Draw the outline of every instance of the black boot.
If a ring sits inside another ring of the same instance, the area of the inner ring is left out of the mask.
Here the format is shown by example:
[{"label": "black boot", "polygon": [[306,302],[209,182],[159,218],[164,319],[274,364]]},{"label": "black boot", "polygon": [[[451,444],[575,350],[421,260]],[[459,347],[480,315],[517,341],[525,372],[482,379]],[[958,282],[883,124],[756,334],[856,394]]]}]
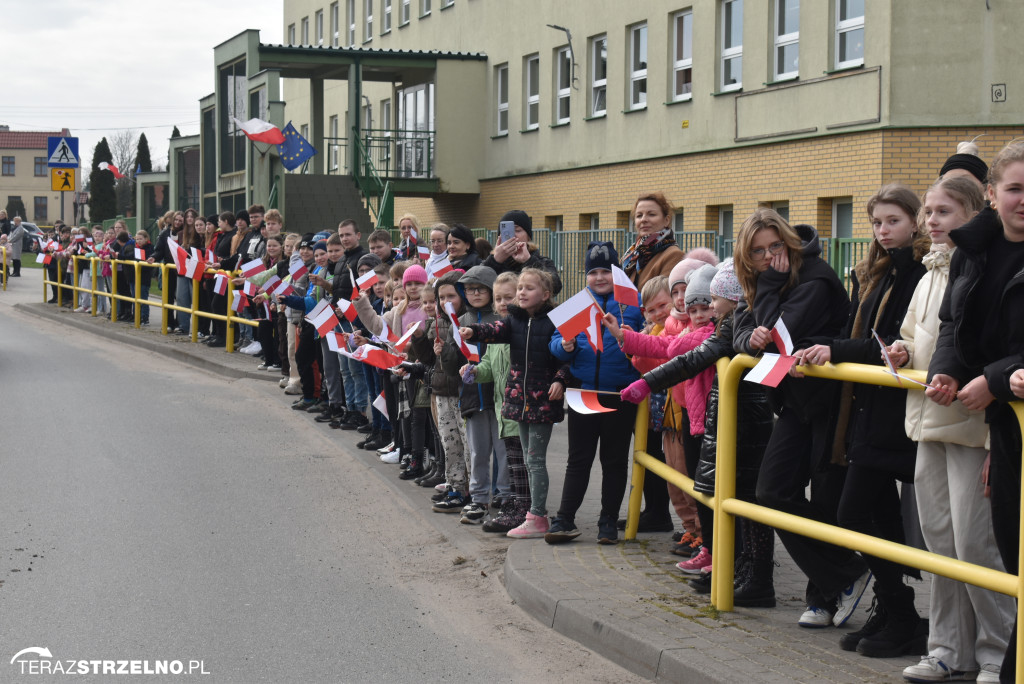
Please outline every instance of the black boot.
[{"label": "black boot", "polygon": [[383,430],[377,433],[377,437],[376,439],[366,443],[362,448],[369,451],[374,451],[391,443],[392,439],[392,432],[387,430]]},{"label": "black boot", "polygon": [[734,605],[742,607],[756,607],[771,608],[776,606],[776,600],[773,581],[773,568],[770,562],[768,568],[758,567],[752,562],[747,565],[751,569],[747,573],[741,586],[734,591]]},{"label": "black boot", "polygon": [[422,481],[430,478],[437,472],[438,462],[436,458],[430,460],[429,464],[425,468],[423,474],[413,480],[415,485],[420,485]]},{"label": "black boot", "polygon": [[881,590],[876,582],[874,587],[876,596],[881,604],[885,607],[888,617],[884,628],[875,634],[861,639],[856,648],[857,652],[868,657],[896,657],[904,655],[927,655],[927,631],[922,637],[921,620],[914,605],[914,591],[912,587],[901,584],[893,590]]},{"label": "black boot", "polygon": [[398,476],[402,480],[410,480],[420,477],[423,473],[423,465],[422,454],[415,454],[410,457],[408,467]]},{"label": "black boot", "polygon": [[859,644],[862,639],[872,636],[880,632],[884,628],[887,621],[887,615],[884,607],[878,602],[877,598],[873,598],[865,624],[858,630],[844,634],[840,639],[839,644],[841,649],[847,651],[856,651]]},{"label": "black boot", "polygon": [[437,464],[433,475],[429,478],[421,478],[418,484],[422,487],[431,488],[446,481],[445,472],[445,457],[443,452],[437,456],[435,460]]},{"label": "black boot", "polygon": [[314,420],[319,423],[330,423],[340,416],[344,414],[344,408],[337,405],[328,404],[323,410],[321,410]]},{"label": "black boot", "polygon": [[[378,440],[380,435],[379,431],[373,431],[365,437],[361,441],[356,443],[356,447],[361,449],[365,449],[367,444],[374,443]],[[375,449],[378,447],[373,447],[371,448]]]}]

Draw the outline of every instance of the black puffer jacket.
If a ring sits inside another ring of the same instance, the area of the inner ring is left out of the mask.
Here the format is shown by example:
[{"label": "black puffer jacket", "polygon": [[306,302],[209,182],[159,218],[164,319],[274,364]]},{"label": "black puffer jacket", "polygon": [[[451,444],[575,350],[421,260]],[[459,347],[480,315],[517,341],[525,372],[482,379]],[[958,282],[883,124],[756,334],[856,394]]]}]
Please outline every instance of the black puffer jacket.
[{"label": "black puffer jacket", "polygon": [[509,315],[494,323],[469,325],[473,332],[473,341],[497,343],[506,343],[510,345],[510,365],[508,381],[505,388],[502,414],[504,418],[522,423],[550,423],[561,422],[564,417],[563,401],[551,402],[548,397],[550,386],[556,382],[561,383],[563,388],[567,386],[569,375],[568,366],[561,363],[549,352],[548,347],[555,330],[554,324],[547,315],[552,307],[546,305],[532,317],[524,310],[514,305],[509,307]]},{"label": "black puffer jacket", "polygon": [[[479,323],[491,323],[500,319],[494,312],[492,302],[479,309],[469,306],[465,290],[466,285],[482,285],[492,292],[496,275],[493,270],[483,265],[472,267],[454,286],[466,303],[465,312],[458,318],[462,326]],[[462,416],[467,418],[480,411],[494,411],[493,383],[463,383],[460,392],[460,411]],[[453,357],[442,358],[446,373],[458,375],[461,367],[467,363],[467,359],[454,345],[454,335],[451,343],[457,354]],[[481,359],[486,351],[486,344],[477,342],[477,346]]]},{"label": "black puffer jacket", "polygon": [[[889,250],[891,265],[877,286],[870,291],[862,302],[859,298],[860,286],[857,277],[853,277],[853,313],[844,332],[846,338],[834,340],[831,345],[831,363],[848,362],[875,365],[883,364],[879,346],[872,334],[873,327],[888,346],[899,338],[901,326],[917,284],[927,270],[912,247]],[[907,435],[904,427],[907,389],[856,383],[851,383],[852,399],[848,416],[840,416],[840,420],[849,420],[845,432],[846,457],[849,462],[895,473],[904,481],[912,483],[916,456],[916,444]],[[850,338],[858,306],[861,310],[861,331],[856,338]]]},{"label": "black puffer jacket", "polygon": [[[430,381],[430,387],[433,394],[444,397],[458,397],[462,384],[459,376],[446,374],[442,367],[442,356],[448,352],[448,342],[452,341],[451,323],[447,316],[443,315],[433,319],[428,319],[424,335],[418,337],[414,334],[411,345],[416,359],[422,363],[429,369]],[[436,355],[433,349],[434,341],[439,334],[441,341],[446,342],[446,349],[442,350],[442,355]],[[436,328],[439,322],[440,327]]]},{"label": "black puffer jacket", "polygon": [[[803,240],[802,259],[797,285],[785,290],[790,274],[777,272],[772,268],[758,275],[755,300],[751,306],[741,302],[736,312],[734,347],[737,352],[755,355],[761,353],[749,346],[750,336],[757,326],[772,328],[781,316],[787,326],[796,349],[803,349],[816,344],[828,344],[840,336],[848,320],[850,307],[849,298],[835,271],[820,258],[821,251],[816,230],[808,225],[796,225],[795,229]],[[832,411],[840,384],[829,380],[787,376],[769,396],[778,411],[784,406],[796,412],[802,422],[806,423],[827,418]],[[772,345],[765,351],[776,351]]]},{"label": "black puffer jacket", "polygon": [[[737,425],[738,429],[736,463],[737,472],[736,493],[739,498],[753,501],[760,464],[773,428],[773,415],[764,386],[740,380],[739,384]],[[664,391],[683,381],[694,377],[721,358],[730,358],[734,355],[733,344],[734,316],[727,316],[719,325],[716,334],[695,348],[646,373],[643,377],[654,393]],[[717,373],[708,396],[704,423],[705,429],[698,466],[694,477],[696,491],[714,495],[717,454],[717,424],[719,397],[718,377]]]},{"label": "black puffer jacket", "polygon": [[[929,368],[929,381],[934,374],[946,374],[956,379],[961,387],[974,378],[983,374],[988,382],[989,389],[998,401],[986,408],[986,419],[990,424],[1006,407],[1001,403],[1016,400],[1009,387],[1009,378],[1015,370],[1024,367],[1024,292],[1024,270],[1020,270],[1006,285],[999,302],[980,302],[975,291],[985,272],[989,252],[1003,231],[995,210],[986,207],[968,223],[950,233],[950,237],[958,248],[953,255],[946,292],[939,312],[940,328],[935,350]],[[981,340],[981,317],[987,315],[998,316],[1001,335],[995,340]]]}]

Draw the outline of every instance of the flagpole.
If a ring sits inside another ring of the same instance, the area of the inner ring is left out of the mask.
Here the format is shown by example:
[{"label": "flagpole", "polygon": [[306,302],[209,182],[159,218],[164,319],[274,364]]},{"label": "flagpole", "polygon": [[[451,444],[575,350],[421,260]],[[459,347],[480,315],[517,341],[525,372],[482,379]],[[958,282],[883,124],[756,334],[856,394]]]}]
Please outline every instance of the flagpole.
[{"label": "flagpole", "polygon": [[616,391],[591,390],[579,388],[569,388],[569,390],[575,389],[582,392],[590,392],[598,394],[612,395],[617,397],[621,397],[621,393]]},{"label": "flagpole", "polygon": [[597,301],[593,294],[589,289],[589,286],[584,288],[592,300],[594,304],[598,309],[601,313],[602,318],[605,314],[605,312]]}]

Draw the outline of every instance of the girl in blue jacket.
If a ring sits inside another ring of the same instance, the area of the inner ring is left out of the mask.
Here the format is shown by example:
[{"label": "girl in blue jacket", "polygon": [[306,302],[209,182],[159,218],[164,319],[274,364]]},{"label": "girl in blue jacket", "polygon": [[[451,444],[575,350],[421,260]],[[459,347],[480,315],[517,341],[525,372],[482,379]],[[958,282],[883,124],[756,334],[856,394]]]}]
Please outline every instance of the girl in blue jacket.
[{"label": "girl in blue jacket", "polygon": [[[569,450],[560,508],[544,539],[550,544],[568,542],[581,534],[575,524],[575,516],[585,496],[594,459],[599,454],[602,470],[601,510],[598,522],[598,543],[611,544],[617,541],[616,523],[628,480],[629,446],[635,422],[636,406],[615,397],[605,396],[601,399],[603,405],[617,410],[607,413],[581,414],[570,409],[568,418]],[[603,390],[617,393],[640,376],[629,361],[610,332],[602,328],[603,351],[594,350],[583,333],[572,339],[565,339],[556,331],[550,343],[550,351],[557,359],[570,364],[570,373],[580,381],[583,389]],[[619,258],[612,242],[593,242],[588,245],[585,260],[587,286],[602,310],[615,316],[620,324],[635,330],[643,329],[643,320],[640,308],[630,305],[622,306],[614,299],[611,265],[619,266]]]}]

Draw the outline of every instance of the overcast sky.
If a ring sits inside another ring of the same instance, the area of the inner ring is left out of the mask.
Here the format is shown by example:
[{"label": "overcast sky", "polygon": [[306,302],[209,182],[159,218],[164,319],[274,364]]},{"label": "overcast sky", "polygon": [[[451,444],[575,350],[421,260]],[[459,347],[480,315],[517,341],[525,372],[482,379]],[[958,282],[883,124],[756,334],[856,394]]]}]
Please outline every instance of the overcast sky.
[{"label": "overcast sky", "polygon": [[136,136],[145,131],[154,165],[166,164],[168,140],[175,124],[183,135],[199,133],[198,99],[214,91],[215,80],[213,47],[246,29],[259,29],[262,43],[282,43],[283,0],[176,0],[172,2],[145,0],[0,0],[0,122],[15,130],[59,130],[66,127],[78,138],[83,165],[91,161],[92,151],[101,138],[129,128]]}]

